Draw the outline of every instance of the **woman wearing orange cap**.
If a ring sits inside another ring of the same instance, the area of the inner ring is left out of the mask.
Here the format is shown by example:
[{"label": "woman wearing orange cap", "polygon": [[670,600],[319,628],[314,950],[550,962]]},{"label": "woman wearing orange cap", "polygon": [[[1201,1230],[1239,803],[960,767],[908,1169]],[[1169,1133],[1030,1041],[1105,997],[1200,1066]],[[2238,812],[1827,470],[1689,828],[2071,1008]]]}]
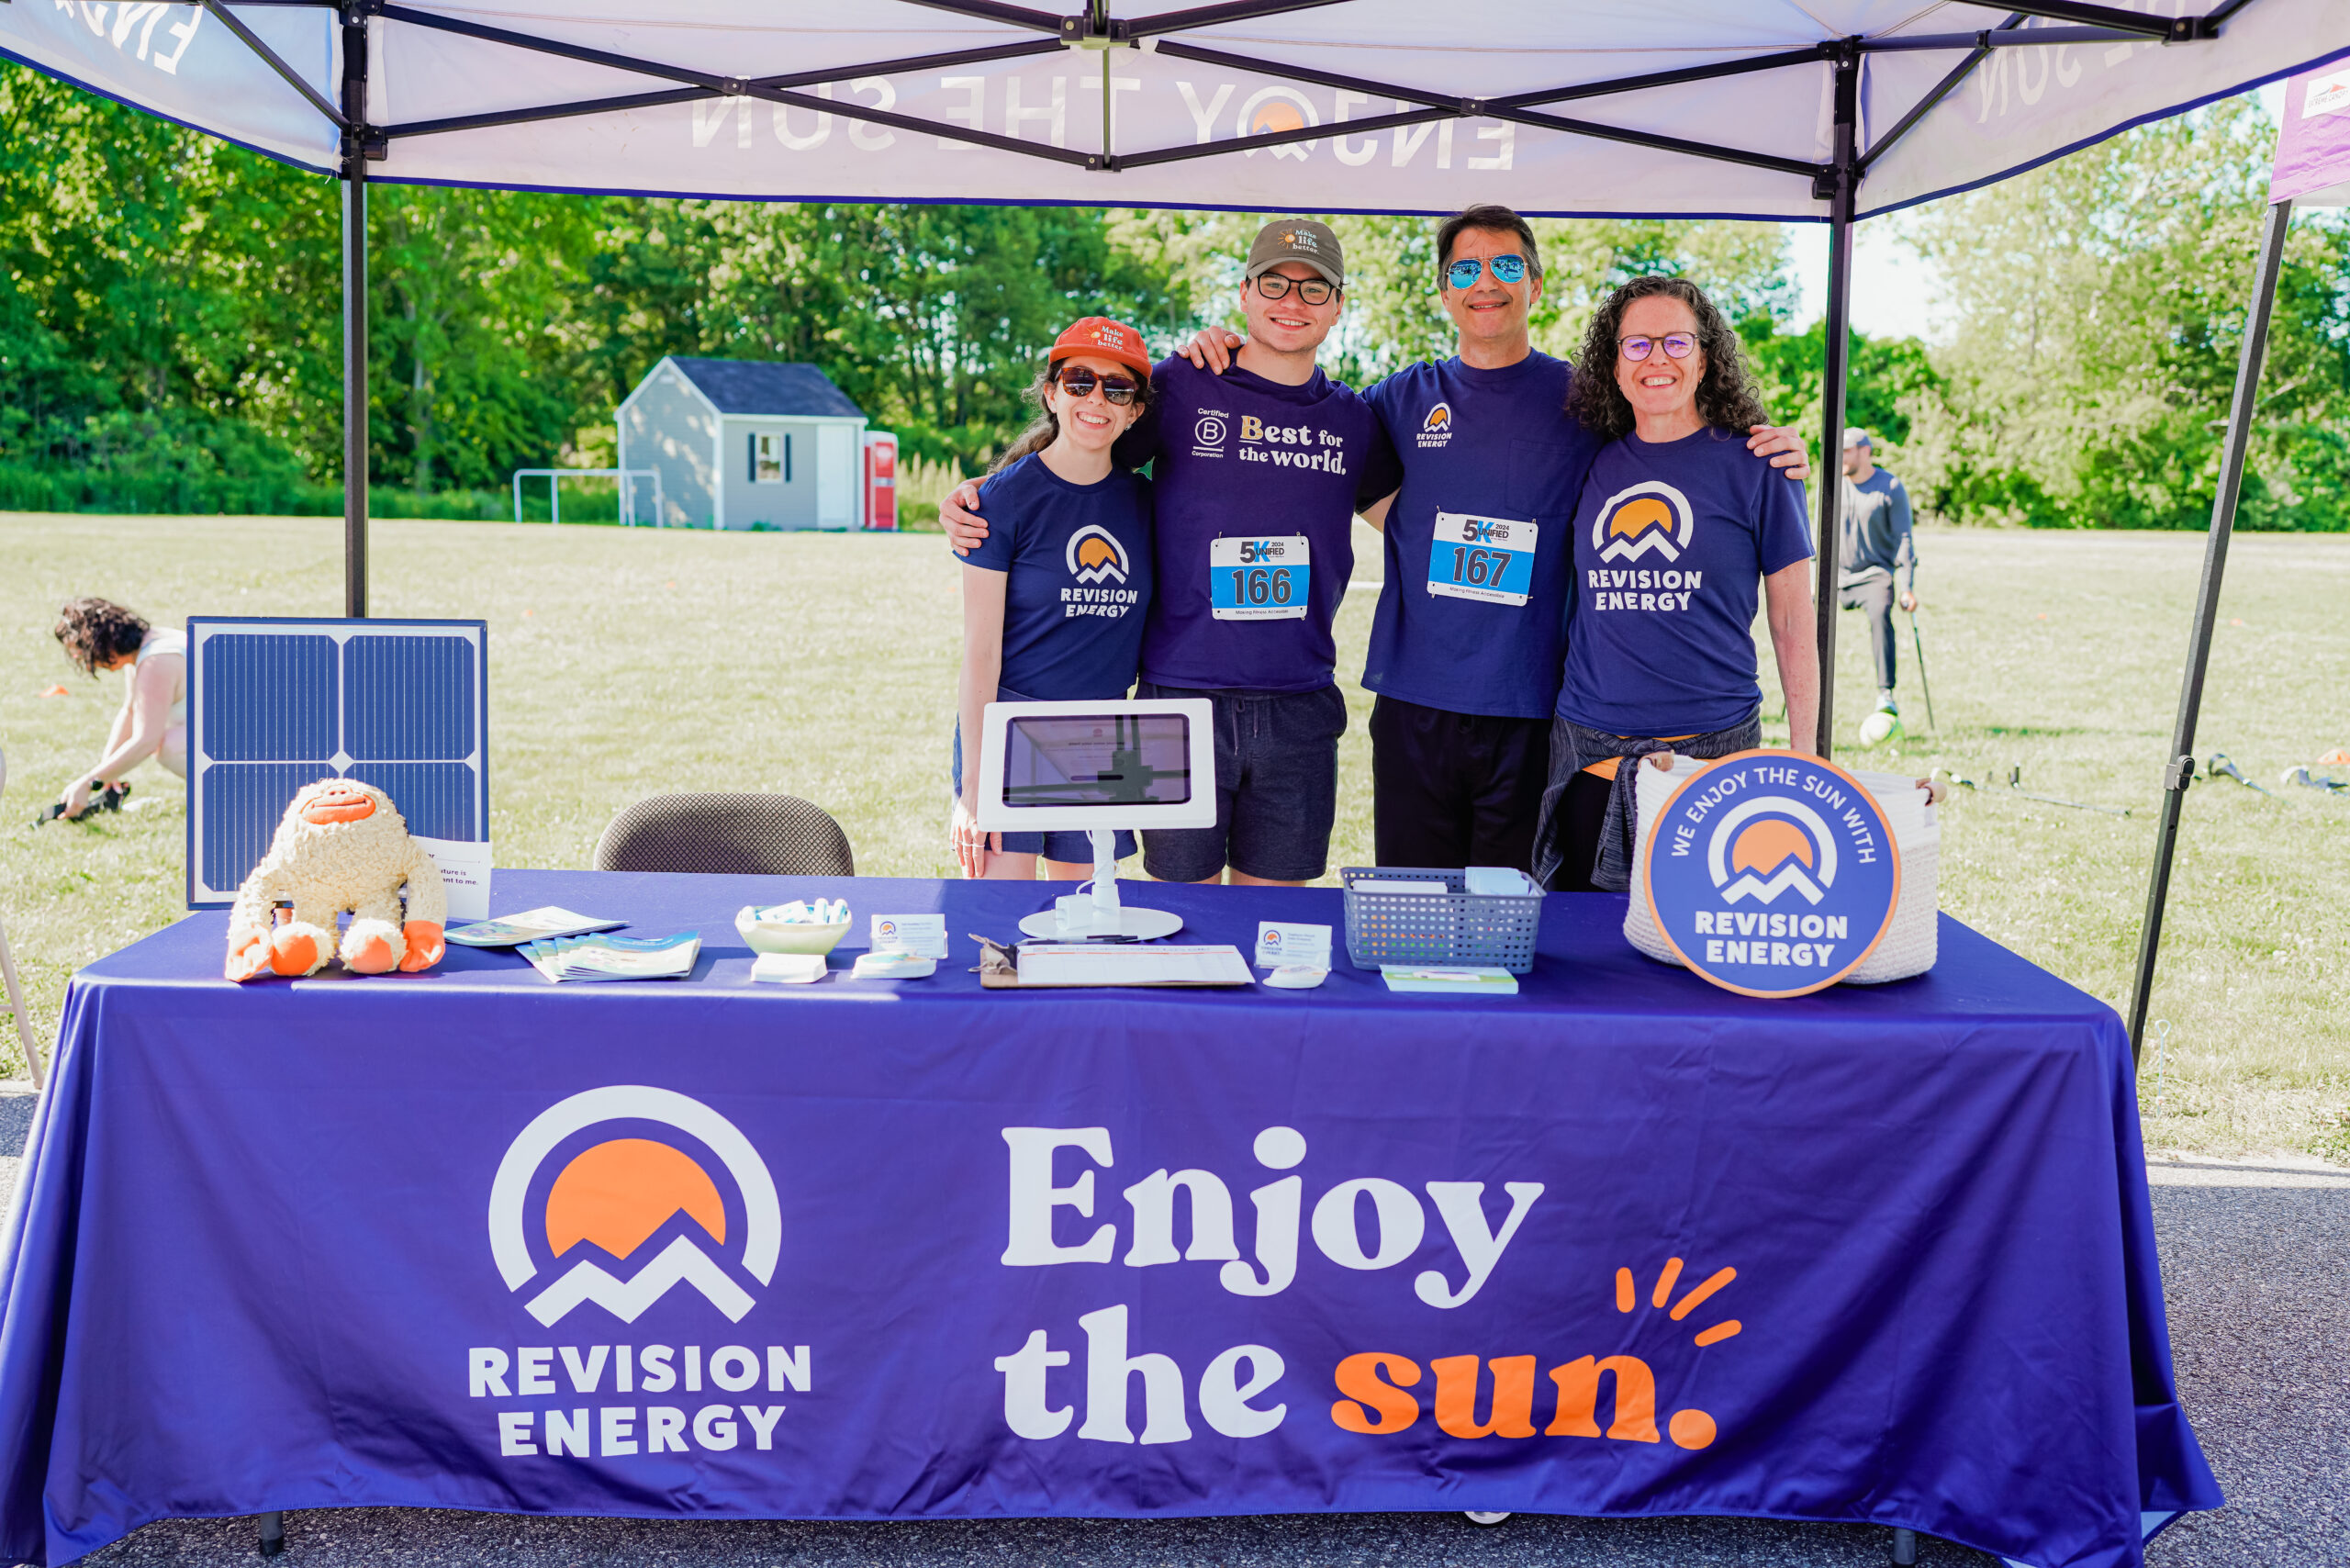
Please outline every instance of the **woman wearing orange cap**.
[{"label": "woman wearing orange cap", "polygon": [[[983,708],[990,701],[1113,700],[1125,697],[1136,679],[1152,572],[1151,496],[1147,480],[1113,464],[1111,449],[1147,403],[1151,363],[1137,330],[1098,316],[1080,320],[1060,333],[1031,393],[1042,415],[1004,454],[981,487],[991,532],[961,563],[965,633],[954,752],[951,843],[966,876],[1033,879],[1040,855],[1053,879],[1080,879],[1092,875],[1092,849],[1084,833],[981,834],[976,829],[977,775],[965,767],[963,736],[978,734]],[[1131,834],[1117,834],[1117,857],[1136,853]]]}]

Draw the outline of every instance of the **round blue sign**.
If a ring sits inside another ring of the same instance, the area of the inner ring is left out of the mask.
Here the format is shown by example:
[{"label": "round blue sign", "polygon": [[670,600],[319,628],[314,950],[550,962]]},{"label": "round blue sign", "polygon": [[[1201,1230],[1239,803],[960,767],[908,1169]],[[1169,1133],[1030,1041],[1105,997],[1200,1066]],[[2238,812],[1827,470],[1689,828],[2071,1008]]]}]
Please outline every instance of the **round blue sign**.
[{"label": "round blue sign", "polygon": [[1898,854],[1889,825],[1873,798],[1850,775],[1818,756],[1763,748],[1718,759],[1683,783],[1645,832],[1644,890],[1662,937],[1690,969],[1725,989],[1753,996],[1782,999],[1818,991],[1843,978],[1869,955],[1891,922],[1901,887]]}]

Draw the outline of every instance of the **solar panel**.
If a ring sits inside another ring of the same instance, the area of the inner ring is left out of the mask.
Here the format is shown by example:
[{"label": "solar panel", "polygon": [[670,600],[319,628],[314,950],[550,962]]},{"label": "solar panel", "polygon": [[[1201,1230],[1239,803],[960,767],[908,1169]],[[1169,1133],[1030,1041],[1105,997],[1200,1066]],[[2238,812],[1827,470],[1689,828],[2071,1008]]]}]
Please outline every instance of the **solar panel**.
[{"label": "solar panel", "polygon": [[224,908],[267,849],[293,794],[315,779],[343,775],[385,790],[418,837],[486,844],[488,837],[487,765],[487,628],[486,622],[194,617],[187,622],[189,697],[188,902],[191,908]]}]

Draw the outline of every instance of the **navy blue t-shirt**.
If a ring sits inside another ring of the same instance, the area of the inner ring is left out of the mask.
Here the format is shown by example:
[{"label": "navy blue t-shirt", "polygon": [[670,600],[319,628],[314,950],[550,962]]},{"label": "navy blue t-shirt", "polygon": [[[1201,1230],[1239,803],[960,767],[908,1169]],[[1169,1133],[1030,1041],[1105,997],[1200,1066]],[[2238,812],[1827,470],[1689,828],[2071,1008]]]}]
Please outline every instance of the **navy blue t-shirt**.
[{"label": "navy blue t-shirt", "polygon": [[1152,489],[1147,480],[1120,468],[1092,486],[1078,486],[1055,475],[1035,454],[1019,459],[981,486],[981,510],[989,523],[989,536],[965,558],[969,565],[1008,573],[1000,685],[1035,700],[1084,700],[1124,697],[1134,683],[1152,582]]},{"label": "navy blue t-shirt", "polygon": [[1562,410],[1572,374],[1565,361],[1537,353],[1505,369],[1477,369],[1455,359],[1414,364],[1375,385],[1364,395],[1380,417],[1403,465],[1402,488],[1385,521],[1384,581],[1373,621],[1363,681],[1366,689],[1450,712],[1547,719],[1556,703],[1572,576],[1571,524],[1585,475],[1602,442]]},{"label": "navy blue t-shirt", "polygon": [[1747,449],[1745,434],[1710,428],[1676,441],[1652,444],[1630,434],[1601,450],[1585,482],[1572,540],[1577,590],[1557,715],[1606,733],[1643,738],[1706,734],[1740,722],[1760,706],[1753,629],[1762,577],[1812,555],[1803,486]]},{"label": "navy blue t-shirt", "polygon": [[1388,494],[1396,485],[1393,457],[1377,420],[1361,398],[1318,369],[1304,386],[1281,385],[1235,366],[1218,377],[1176,355],[1155,368],[1150,409],[1116,448],[1122,462],[1153,461],[1157,586],[1147,614],[1141,659],[1143,679],[1177,688],[1288,692],[1317,690],[1331,684],[1335,657],[1333,622],[1353,567],[1351,525],[1359,502]]}]

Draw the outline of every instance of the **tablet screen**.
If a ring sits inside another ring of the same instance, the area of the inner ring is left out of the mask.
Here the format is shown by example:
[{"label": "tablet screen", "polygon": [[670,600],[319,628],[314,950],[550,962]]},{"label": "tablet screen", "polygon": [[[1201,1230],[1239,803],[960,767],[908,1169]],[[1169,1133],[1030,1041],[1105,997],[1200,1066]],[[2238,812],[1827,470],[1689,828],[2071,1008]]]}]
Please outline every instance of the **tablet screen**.
[{"label": "tablet screen", "polygon": [[1016,717],[1007,724],[1002,804],[1012,808],[1181,805],[1192,800],[1188,719],[1181,712],[1090,716]]}]

